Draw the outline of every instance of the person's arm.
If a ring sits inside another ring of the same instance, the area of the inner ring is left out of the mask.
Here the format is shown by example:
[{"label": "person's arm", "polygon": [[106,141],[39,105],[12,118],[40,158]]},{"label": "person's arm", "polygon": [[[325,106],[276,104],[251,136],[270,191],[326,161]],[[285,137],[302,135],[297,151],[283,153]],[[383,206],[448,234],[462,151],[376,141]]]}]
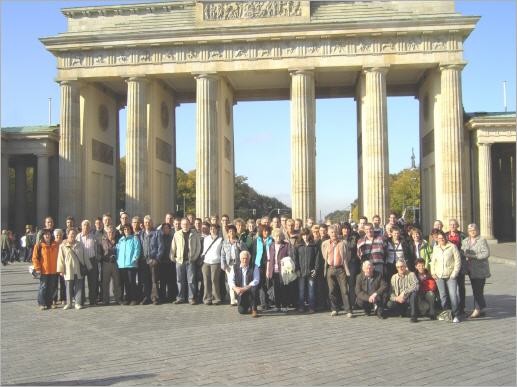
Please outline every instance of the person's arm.
[{"label": "person's arm", "polygon": [[172,262],[176,262],[176,257],[175,259],[176,253],[176,248],[177,250],[175,234],[174,233],[171,241],[171,245],[169,257]]},{"label": "person's arm", "polygon": [[461,269],[461,257],[458,249],[454,244],[450,243],[451,244],[452,252],[454,259],[454,267],[452,272],[449,278],[456,279]]},{"label": "person's arm", "polygon": [[131,264],[134,265],[137,261],[138,263],[139,256],[140,258],[142,248],[141,245],[139,238],[135,237],[133,237],[133,247],[134,247],[133,251],[133,255],[131,258]]},{"label": "person's arm", "polygon": [[248,285],[250,288],[259,284],[260,279],[260,275],[259,268],[256,266],[254,266],[253,271],[253,278],[251,282]]},{"label": "person's arm", "polygon": [[34,269],[36,272],[40,272],[41,270],[41,263],[39,255],[40,253],[40,242],[35,245],[33,249],[32,260],[34,268]]},{"label": "person's arm", "polygon": [[411,272],[410,271],[407,275],[407,281],[406,286],[402,293],[404,294],[404,298],[407,299],[410,295],[411,293],[419,291],[418,290],[419,283],[417,278],[416,277],[415,273]]},{"label": "person's arm", "polygon": [[487,241],[483,238],[479,238],[476,244],[476,250],[474,256],[470,258],[481,260],[479,259],[485,259],[489,258],[490,254],[490,250]]},{"label": "person's arm", "polygon": [[[224,245],[226,241],[223,241],[221,244],[221,255],[220,253],[221,259],[221,270],[226,271],[228,267],[228,264],[226,258],[227,254],[226,250],[227,250]],[[231,245],[230,248],[231,250]]]}]

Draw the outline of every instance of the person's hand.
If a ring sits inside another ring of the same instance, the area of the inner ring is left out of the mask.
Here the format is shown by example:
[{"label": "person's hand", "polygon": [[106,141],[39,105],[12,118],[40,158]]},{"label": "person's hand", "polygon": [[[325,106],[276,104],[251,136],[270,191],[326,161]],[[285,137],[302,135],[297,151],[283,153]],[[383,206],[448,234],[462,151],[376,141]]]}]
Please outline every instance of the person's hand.
[{"label": "person's hand", "polygon": [[401,294],[395,298],[395,302],[396,300],[398,303],[402,303],[401,304],[405,302],[405,299],[403,294]]},{"label": "person's hand", "polygon": [[369,298],[369,303],[374,303],[377,297],[377,293],[373,293]]}]

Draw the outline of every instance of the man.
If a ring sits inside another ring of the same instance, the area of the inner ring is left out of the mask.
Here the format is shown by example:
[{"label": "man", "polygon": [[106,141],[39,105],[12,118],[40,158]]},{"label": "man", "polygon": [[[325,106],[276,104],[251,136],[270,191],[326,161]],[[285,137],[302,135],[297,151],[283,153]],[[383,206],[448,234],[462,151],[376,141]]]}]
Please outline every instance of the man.
[{"label": "man", "polygon": [[[166,213],[164,220],[164,223],[167,224],[172,228],[173,219],[173,215],[170,213]],[[162,226],[162,224],[157,227],[157,230],[161,230]]]},{"label": "man", "polygon": [[271,227],[272,229],[281,228],[281,225],[279,217],[276,216],[271,219]]},{"label": "man", "polygon": [[119,236],[123,236],[123,234],[122,227],[126,225],[130,225],[129,215],[124,211],[123,211],[119,213],[120,219],[120,223],[116,228],[119,234]]},{"label": "man", "polygon": [[384,234],[384,230],[382,226],[381,225],[381,219],[379,215],[374,215],[372,219],[372,221],[374,232],[375,237],[382,237]]},{"label": "man", "polygon": [[96,240],[97,245],[99,250],[99,257],[98,268],[97,268],[99,275],[97,279],[97,283],[99,287],[98,291],[97,289],[98,298],[97,302],[101,302],[103,299],[103,290],[102,285],[103,287],[102,275],[103,271],[102,270],[102,260],[101,256],[102,252],[102,239],[106,237],[106,233],[104,229],[104,225],[101,217],[96,217],[94,224],[94,229],[92,233]]},{"label": "man", "polygon": [[359,259],[363,262],[366,260],[368,260],[374,264],[375,271],[379,272],[383,276],[385,272],[385,248],[383,239],[380,237],[375,237],[372,223],[366,223],[364,226],[364,236],[358,241],[357,246],[357,252]]},{"label": "man", "polygon": [[[100,261],[100,252],[98,242],[97,240],[91,231],[91,223],[87,220],[83,220],[81,223],[81,233],[76,235],[76,240],[82,243],[84,250],[85,258],[89,260],[91,267],[87,274],[88,288],[88,296],[90,305],[98,305],[98,283],[99,271],[98,264]],[[84,301],[85,296],[84,287],[84,280],[83,283],[83,287],[82,296]],[[68,231],[75,230],[75,227],[70,227]]]},{"label": "man", "polygon": [[260,220],[260,225],[265,226],[269,226],[270,224],[270,220],[268,216],[263,216]]},{"label": "man", "polygon": [[178,295],[175,304],[180,304],[186,302],[188,296],[191,305],[196,305],[196,262],[200,255],[201,247],[200,237],[195,230],[191,230],[189,220],[184,218],[180,221],[181,230],[175,232],[171,246],[170,259],[176,263],[178,290]]},{"label": "man", "polygon": [[221,227],[220,234],[222,235],[223,239],[227,239],[227,229],[230,224],[230,219],[228,215],[227,214],[223,214],[221,217]]},{"label": "man", "polygon": [[286,222],[288,218],[286,215],[281,215],[280,218],[280,227],[281,227],[284,232],[286,227]]},{"label": "man", "polygon": [[[143,285],[145,281],[146,276],[145,275],[146,268],[142,267],[145,265],[142,262],[142,249],[140,249],[140,254],[138,258],[136,271],[137,279],[135,294],[137,303],[140,303],[143,299]],[[140,216],[133,216],[131,220],[130,224],[133,231],[133,237],[138,241],[141,247],[141,240],[140,235],[142,232]]]},{"label": "man", "polygon": [[65,231],[66,235],[68,235],[68,231],[75,228],[75,220],[72,216],[68,216],[65,221]]},{"label": "man", "polygon": [[392,212],[389,215],[388,222],[385,226],[386,229],[389,225],[392,228],[399,225],[398,222],[398,217],[396,213]]},{"label": "man", "polygon": [[319,225],[319,230],[320,238],[318,238],[322,241],[328,240],[329,239],[328,230],[328,226],[325,224],[323,223]]},{"label": "man", "polygon": [[109,225],[104,228],[106,235],[101,241],[102,271],[102,299],[104,305],[108,305],[110,301],[110,282],[113,282],[113,292],[116,303],[122,305],[121,291],[119,274],[116,262],[116,229],[111,225]]},{"label": "man", "polygon": [[22,255],[23,261],[27,262],[31,262],[33,250],[36,243],[36,235],[33,230],[32,225],[26,225],[26,231],[25,235],[21,239]]},{"label": "man", "polygon": [[368,222],[368,218],[365,216],[361,216],[359,219],[358,227],[357,231],[360,235],[362,238],[364,235],[364,227]]},{"label": "man", "polygon": [[139,269],[139,280],[142,279],[143,287],[143,299],[140,304],[145,305],[151,302],[155,305],[159,305],[158,286],[159,275],[158,273],[159,259],[163,246],[161,242],[161,235],[153,229],[152,219],[150,215],[146,215],[144,218],[144,228],[139,236],[142,247],[142,255],[138,265]]},{"label": "man", "polygon": [[176,272],[176,268],[169,258],[173,234],[171,230],[172,225],[168,223],[163,223],[160,230],[162,246],[159,267],[159,297],[162,302],[171,302],[175,300],[177,295]]},{"label": "man", "polygon": [[194,228],[199,234],[201,233],[202,219],[200,218],[195,218],[194,223]]},{"label": "man", "polygon": [[181,219],[177,217],[173,219],[173,230],[172,230],[174,233],[181,230],[181,226],[180,225]]},{"label": "man", "polygon": [[371,315],[373,309],[381,320],[384,316],[384,304],[387,294],[388,286],[382,275],[374,271],[374,265],[369,261],[367,260],[362,263],[362,272],[357,277],[355,290],[356,292],[357,303],[364,309],[366,315]]},{"label": "man", "polygon": [[407,269],[406,262],[402,259],[398,259],[396,265],[397,273],[392,276],[391,281],[391,290],[390,299],[388,302],[388,308],[396,315],[405,316],[409,307],[410,313],[410,322],[417,322],[416,299],[418,288],[418,280],[415,274]]},{"label": "man", "polygon": [[258,267],[254,265],[250,265],[250,260],[251,256],[249,252],[244,250],[239,253],[240,264],[236,263],[233,269],[230,273],[228,281],[230,287],[235,293],[237,297],[238,312],[241,314],[247,314],[251,308],[251,316],[254,318],[258,317],[257,308],[257,286],[259,283],[260,276]]},{"label": "man", "polygon": [[309,216],[306,220],[306,224],[305,227],[308,227],[306,228],[311,229],[315,222],[314,223],[314,218],[310,217]]},{"label": "man", "polygon": [[350,274],[348,266],[348,262],[350,258],[350,251],[344,248],[343,243],[338,238],[337,226],[333,225],[328,228],[329,239],[322,242],[321,249],[323,258],[325,262],[325,267],[324,274],[327,278],[331,308],[331,316],[338,316],[338,309],[336,291],[340,291],[344,309],[348,318],[352,318],[352,310],[348,299],[347,278]]},{"label": "man", "polygon": [[37,232],[36,238],[35,240],[37,244],[41,239],[42,237],[42,233],[44,229],[50,229],[53,235],[55,224],[53,218],[49,216],[47,216],[44,220],[44,227]]}]

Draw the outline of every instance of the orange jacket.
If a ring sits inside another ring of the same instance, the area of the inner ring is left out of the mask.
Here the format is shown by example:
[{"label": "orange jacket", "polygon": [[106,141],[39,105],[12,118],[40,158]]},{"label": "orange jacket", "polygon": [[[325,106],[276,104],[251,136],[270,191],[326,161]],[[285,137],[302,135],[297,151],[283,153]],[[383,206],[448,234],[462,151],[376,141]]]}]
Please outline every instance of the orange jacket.
[{"label": "orange jacket", "polygon": [[32,258],[33,263],[35,271],[39,272],[42,274],[57,274],[57,259],[59,247],[57,243],[53,241],[50,245],[43,243],[37,243],[34,247]]}]

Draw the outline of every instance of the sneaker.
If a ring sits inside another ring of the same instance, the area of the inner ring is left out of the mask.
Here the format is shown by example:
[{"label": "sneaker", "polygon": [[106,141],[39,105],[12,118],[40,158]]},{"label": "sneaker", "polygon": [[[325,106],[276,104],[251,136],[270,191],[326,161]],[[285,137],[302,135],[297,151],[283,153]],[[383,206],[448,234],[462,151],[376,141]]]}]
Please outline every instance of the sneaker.
[{"label": "sneaker", "polygon": [[252,310],[251,315],[252,318],[257,318],[258,316],[258,314],[256,310]]},{"label": "sneaker", "polygon": [[174,304],[181,304],[185,303],[185,301],[181,299],[178,299],[174,301]]},{"label": "sneaker", "polygon": [[128,304],[131,306],[134,306],[138,304],[137,301],[132,301]]},{"label": "sneaker", "polygon": [[439,322],[440,321],[444,321],[445,319],[443,315],[441,313],[438,317]]},{"label": "sneaker", "polygon": [[285,308],[281,308],[281,312],[286,313],[288,312],[288,308],[284,307]]},{"label": "sneaker", "polygon": [[454,323],[460,323],[460,319],[459,321],[458,317],[453,317],[455,318],[451,321]]},{"label": "sneaker", "polygon": [[77,310],[83,309],[83,306],[79,304],[76,304],[75,307],[76,311]]},{"label": "sneaker", "polygon": [[334,310],[334,311],[331,312],[330,316],[333,317],[337,316],[338,314],[338,312]]},{"label": "sneaker", "polygon": [[190,305],[197,305],[197,301],[194,299],[193,299],[189,301]]},{"label": "sneaker", "polygon": [[352,318],[353,316],[354,315],[350,312],[349,311],[346,315],[347,318]]},{"label": "sneaker", "polygon": [[70,304],[66,304],[63,308],[63,310],[67,310],[72,308],[72,305]]},{"label": "sneaker", "polygon": [[47,309],[47,306],[42,305],[38,307],[40,308],[38,309],[42,310],[42,311]]},{"label": "sneaker", "polygon": [[418,322],[418,321],[417,317],[414,316],[410,318],[410,322],[414,323]]}]

